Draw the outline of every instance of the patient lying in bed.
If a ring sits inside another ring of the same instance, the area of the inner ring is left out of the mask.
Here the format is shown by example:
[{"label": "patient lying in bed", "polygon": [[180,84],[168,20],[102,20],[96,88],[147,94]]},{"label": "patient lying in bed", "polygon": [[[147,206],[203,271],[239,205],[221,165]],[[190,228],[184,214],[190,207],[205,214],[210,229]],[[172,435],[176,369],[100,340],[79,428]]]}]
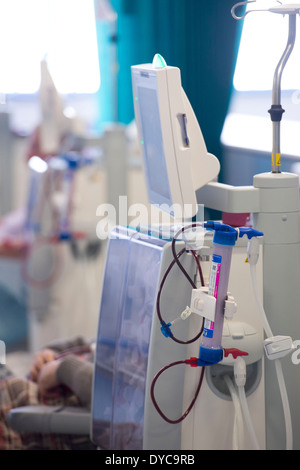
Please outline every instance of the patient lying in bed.
[{"label": "patient lying in bed", "polygon": [[0,380],[0,450],[26,450],[33,449],[62,450],[95,449],[88,436],[68,435],[52,435],[25,433],[17,433],[9,427],[8,414],[11,409],[23,406],[46,404],[50,405],[83,406],[90,409],[91,403],[93,368],[93,351],[91,346],[81,338],[76,338],[70,341],[53,343],[37,354],[26,378],[15,377],[12,373],[6,370],[6,377]]}]

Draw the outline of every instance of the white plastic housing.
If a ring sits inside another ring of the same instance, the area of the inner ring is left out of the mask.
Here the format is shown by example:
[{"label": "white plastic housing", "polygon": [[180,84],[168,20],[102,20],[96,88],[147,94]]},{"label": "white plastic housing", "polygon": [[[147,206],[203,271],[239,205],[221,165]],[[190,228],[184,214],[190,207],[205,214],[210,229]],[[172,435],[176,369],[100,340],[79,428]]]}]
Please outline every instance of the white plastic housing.
[{"label": "white plastic housing", "polygon": [[[246,365],[256,362],[263,357],[263,343],[260,335],[255,328],[247,323],[231,321],[225,321],[224,324],[222,340],[222,347],[225,349],[235,348],[248,353],[248,356],[243,356]],[[231,354],[228,357],[223,359],[221,363],[225,365],[234,365],[235,361]]]},{"label": "white plastic housing", "polygon": [[179,215],[183,214],[185,218],[190,218],[196,215],[198,209],[196,195],[196,190],[216,178],[220,170],[219,160],[208,152],[198,122],[191,106],[182,88],[180,69],[168,66],[157,68],[152,64],[132,66],[132,77],[135,115],[144,161],[144,165],[147,182],[149,202],[156,205],[166,205],[165,210],[176,218],[181,218],[176,216],[172,210],[168,211],[168,207],[179,208]]}]

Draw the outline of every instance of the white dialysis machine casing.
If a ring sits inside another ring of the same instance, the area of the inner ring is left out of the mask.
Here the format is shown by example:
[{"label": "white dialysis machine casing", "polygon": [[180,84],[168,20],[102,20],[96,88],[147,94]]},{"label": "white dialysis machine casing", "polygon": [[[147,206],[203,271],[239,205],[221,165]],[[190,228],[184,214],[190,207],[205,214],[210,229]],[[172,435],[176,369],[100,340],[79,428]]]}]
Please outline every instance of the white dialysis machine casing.
[{"label": "white dialysis machine casing", "polygon": [[[202,318],[193,315],[175,327],[179,337],[184,338],[184,344],[178,344],[163,335],[157,313],[157,297],[161,291],[161,308],[166,322],[171,322],[191,303],[191,286],[186,283],[177,266],[172,268],[162,289],[162,280],[174,260],[171,249],[172,236],[166,238],[163,227],[150,227],[118,228],[112,233],[108,247],[100,312],[96,353],[93,406],[93,441],[102,449],[231,449],[234,430],[234,410],[228,392],[224,389],[223,376],[233,373],[232,364],[227,361],[212,370],[208,367],[197,400],[186,418],[177,422],[177,418],[182,416],[195,395],[201,369],[180,366],[161,376],[155,387],[155,393],[159,407],[171,421],[167,421],[159,414],[152,395],[154,379],[159,369],[198,352]],[[215,178],[219,171],[219,163],[215,157],[207,153],[201,131],[187,99],[181,88],[179,69],[165,66],[157,67],[151,64],[133,67],[134,96],[140,137],[144,154],[149,198],[151,203],[164,204],[175,217],[187,207],[194,212],[196,204],[195,190]],[[229,287],[236,299],[239,307],[236,321],[225,323],[223,337],[228,348],[242,348],[255,344],[247,366],[250,379],[247,391],[261,449],[265,447],[265,409],[262,346],[263,342],[263,330],[256,308],[251,288],[249,267],[244,263],[246,256],[246,243],[241,239],[235,246]],[[212,236],[207,232],[198,251],[206,283],[208,278],[212,251]],[[191,279],[195,279],[197,271],[192,253],[186,253],[183,264]],[[245,435],[244,448],[251,448],[249,437]],[[196,340],[189,345],[189,337]],[[185,244],[181,240],[178,250]],[[172,113],[168,102],[172,103]]]},{"label": "white dialysis machine casing", "polygon": [[[161,177],[164,170],[167,177],[165,186],[158,186],[170,189],[168,200],[172,203],[194,204],[194,198],[185,195],[187,169],[184,174],[181,170],[186,164],[191,170],[190,184],[197,193],[198,202],[203,203],[206,207],[230,213],[251,213],[253,217],[253,227],[264,234],[262,241],[261,255],[262,269],[262,294],[265,311],[275,335],[296,335],[300,328],[300,317],[298,313],[300,302],[300,229],[299,206],[299,181],[296,175],[277,172],[255,175],[252,187],[233,187],[215,182],[219,169],[214,157],[207,152],[200,128],[184,93],[180,87],[180,74],[164,63],[154,64],[132,67],[133,87],[135,110],[144,156],[150,202],[161,203],[159,191],[155,191],[157,198],[151,197],[155,189],[155,177],[158,172]],[[261,434],[261,448],[278,449],[285,447],[285,429],[286,423],[281,401],[275,368],[273,361],[268,359],[264,361],[260,387],[256,388],[257,395],[248,396],[253,408],[253,415],[257,428]],[[218,443],[210,441],[208,432],[204,432],[204,438],[200,437],[206,425],[211,426],[212,433],[217,431],[223,411],[228,404],[222,403],[220,396],[214,398],[220,406],[203,407],[211,410],[203,424],[201,417],[205,416],[201,404],[210,394],[203,394],[198,400],[194,410],[196,425],[192,424],[192,412],[183,424],[183,446],[190,446],[184,440],[187,435],[193,436],[193,448],[218,448]],[[287,355],[282,361],[288,396],[292,410],[293,448],[300,448],[299,437],[300,410],[298,404],[297,393],[300,371],[292,362],[291,355]],[[236,318],[252,325],[261,336],[263,345],[263,323],[258,319],[257,308],[252,302],[254,298],[251,292],[251,282],[238,283],[242,267],[231,269],[232,280],[236,279],[238,293],[241,297],[238,303],[239,313]],[[174,184],[181,188],[181,200],[171,191]],[[151,106],[142,88],[151,89]],[[185,393],[192,393],[187,380]],[[173,165],[172,170],[168,171],[168,165]],[[168,155],[173,150],[173,159]],[[150,122],[154,123],[152,128],[148,127]],[[149,138],[150,129],[154,136]],[[232,289],[237,296],[236,290],[232,284]],[[198,161],[198,168],[192,166]],[[261,400],[264,395],[263,406]]]},{"label": "white dialysis machine casing", "polygon": [[[93,416],[92,439],[102,449],[129,450],[231,449],[234,424],[234,409],[222,377],[232,373],[232,366],[226,361],[214,369],[207,368],[201,390],[195,405],[185,420],[177,423],[166,422],[157,411],[151,398],[153,380],[159,370],[169,364],[199,353],[199,340],[190,345],[176,343],[162,335],[160,322],[156,312],[158,293],[160,292],[160,309],[166,323],[170,322],[184,310],[191,300],[191,286],[174,262],[170,240],[161,232],[148,233],[126,227],[116,227],[111,234],[108,246],[100,311],[95,362],[94,389],[92,411]],[[264,391],[262,349],[262,331],[251,290],[240,288],[245,284],[250,285],[249,268],[244,262],[246,245],[241,239],[235,247],[230,285],[240,306],[237,316],[238,321],[227,322],[224,329],[224,343],[226,347],[248,348],[249,344],[260,345],[253,354],[247,369],[250,378],[246,389],[250,401],[249,405],[262,449],[265,441],[264,412]],[[180,364],[162,375],[155,385],[155,394],[159,407],[170,420],[175,420],[184,414],[195,394],[200,374],[200,368],[193,368]],[[173,332],[182,342],[196,337],[201,329],[201,318],[196,315],[174,325]],[[207,231],[200,255],[205,281],[208,277],[212,248],[212,233]],[[193,280],[196,272],[195,261],[191,253],[186,253],[180,258],[184,268]],[[182,240],[176,243],[176,251],[180,252],[185,246]],[[245,448],[251,448],[249,437],[245,434]],[[173,262],[173,266],[165,279],[165,274]],[[252,319],[247,323],[249,309]]]}]

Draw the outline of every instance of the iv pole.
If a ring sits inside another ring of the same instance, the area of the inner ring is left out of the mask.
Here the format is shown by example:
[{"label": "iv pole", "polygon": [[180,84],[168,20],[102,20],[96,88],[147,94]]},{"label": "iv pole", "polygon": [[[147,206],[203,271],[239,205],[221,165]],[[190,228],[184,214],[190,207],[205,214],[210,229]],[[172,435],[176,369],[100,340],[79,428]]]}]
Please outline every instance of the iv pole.
[{"label": "iv pole", "polygon": [[289,14],[289,32],[288,43],[280,61],[277,66],[275,72],[273,86],[273,100],[271,109],[269,111],[273,124],[273,140],[272,163],[272,173],[280,173],[281,161],[280,138],[280,124],[282,116],[284,112],[281,105],[281,80],[283,71],[294,47],[296,36],[296,13],[292,14]]}]

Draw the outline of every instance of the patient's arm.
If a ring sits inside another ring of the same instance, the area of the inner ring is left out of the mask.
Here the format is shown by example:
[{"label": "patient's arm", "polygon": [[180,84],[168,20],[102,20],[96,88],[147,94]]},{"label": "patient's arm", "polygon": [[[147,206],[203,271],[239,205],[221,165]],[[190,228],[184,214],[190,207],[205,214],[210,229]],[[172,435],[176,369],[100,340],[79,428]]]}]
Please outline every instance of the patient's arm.
[{"label": "patient's arm", "polygon": [[56,352],[50,349],[46,348],[38,353],[36,355],[30,369],[29,376],[29,377],[32,381],[37,382],[38,376],[42,368],[46,363],[54,361],[56,358]]},{"label": "patient's arm", "polygon": [[91,404],[92,383],[93,371],[93,363],[87,362],[76,356],[70,355],[46,364],[42,368],[38,378],[38,384],[40,392],[43,396],[50,396],[55,392],[55,388],[59,385],[66,385],[78,397],[83,406],[90,408]]}]

